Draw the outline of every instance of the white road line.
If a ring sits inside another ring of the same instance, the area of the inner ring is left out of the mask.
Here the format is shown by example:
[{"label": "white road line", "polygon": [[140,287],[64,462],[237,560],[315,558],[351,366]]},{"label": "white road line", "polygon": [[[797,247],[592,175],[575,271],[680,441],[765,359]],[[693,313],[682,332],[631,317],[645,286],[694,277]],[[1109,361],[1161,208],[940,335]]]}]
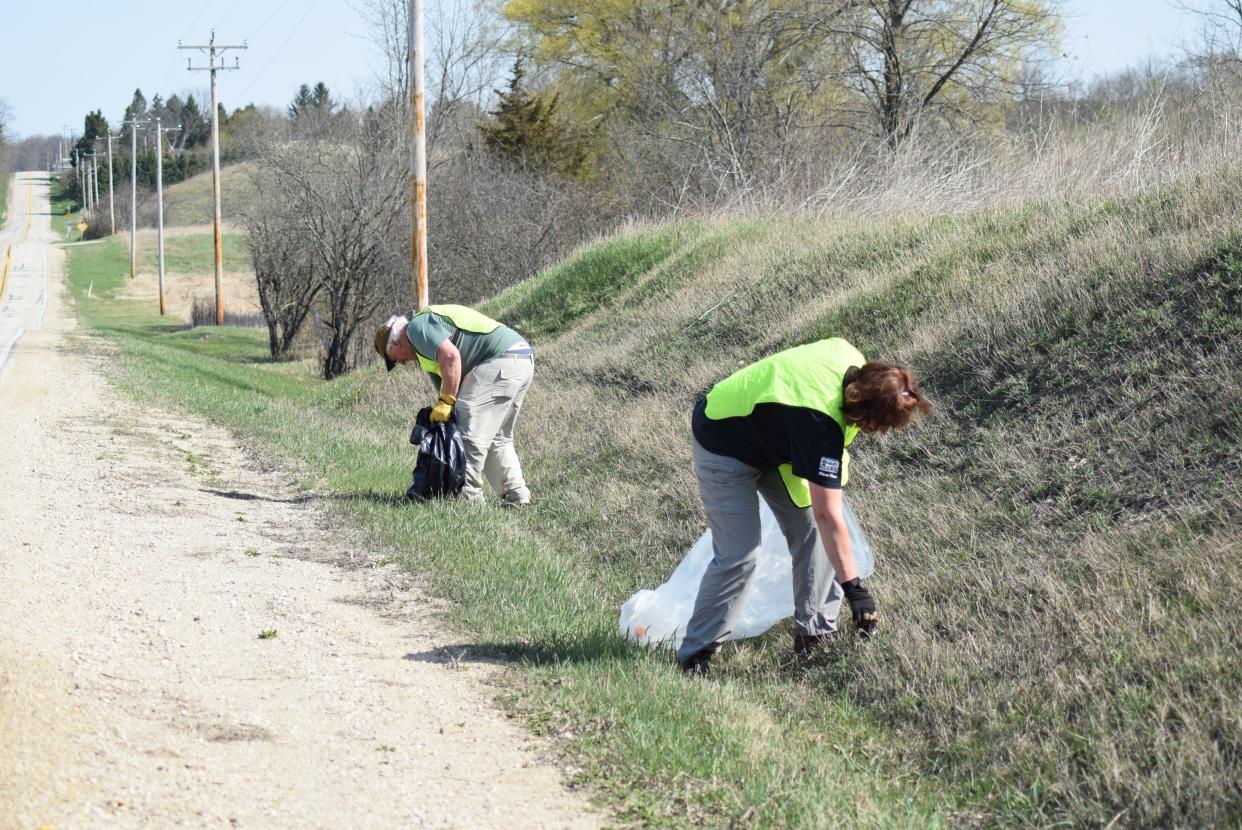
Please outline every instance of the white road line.
[{"label": "white road line", "polygon": [[43,322],[47,307],[48,277],[48,263],[47,246],[45,242],[43,246],[43,278],[39,301],[38,324],[38,328],[41,330],[43,326]]}]

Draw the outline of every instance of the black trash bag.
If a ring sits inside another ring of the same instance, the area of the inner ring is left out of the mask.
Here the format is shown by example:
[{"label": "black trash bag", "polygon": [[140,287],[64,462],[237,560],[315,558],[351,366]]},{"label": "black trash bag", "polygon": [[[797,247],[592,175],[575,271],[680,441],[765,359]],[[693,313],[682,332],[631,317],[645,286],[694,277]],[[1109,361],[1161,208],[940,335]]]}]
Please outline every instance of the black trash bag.
[{"label": "black trash bag", "polygon": [[418,446],[419,451],[412,477],[412,482],[406,492],[406,499],[424,501],[432,498],[457,496],[464,485],[465,473],[465,457],[463,444],[455,424],[451,419],[445,423],[433,424],[430,420],[430,407],[418,411],[415,425],[410,436],[410,442]]}]

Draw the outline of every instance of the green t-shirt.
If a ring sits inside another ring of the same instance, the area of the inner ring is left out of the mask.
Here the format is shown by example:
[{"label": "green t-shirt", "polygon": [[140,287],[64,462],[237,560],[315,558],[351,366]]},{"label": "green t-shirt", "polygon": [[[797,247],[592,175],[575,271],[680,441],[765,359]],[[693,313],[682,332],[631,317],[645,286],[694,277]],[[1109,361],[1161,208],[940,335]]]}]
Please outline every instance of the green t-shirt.
[{"label": "green t-shirt", "polygon": [[431,312],[425,312],[411,317],[405,335],[416,352],[434,363],[438,347],[446,340],[452,340],[461,354],[463,378],[478,365],[507,352],[515,346],[526,343],[520,334],[508,327],[501,325],[491,332],[483,334],[460,329],[447,317]]}]

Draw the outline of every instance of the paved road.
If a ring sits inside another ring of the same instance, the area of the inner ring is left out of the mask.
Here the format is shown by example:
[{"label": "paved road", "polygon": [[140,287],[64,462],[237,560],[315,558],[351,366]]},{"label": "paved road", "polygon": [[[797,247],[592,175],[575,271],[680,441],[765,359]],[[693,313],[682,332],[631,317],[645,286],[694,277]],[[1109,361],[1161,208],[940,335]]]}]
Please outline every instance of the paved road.
[{"label": "paved road", "polygon": [[[51,233],[48,227],[47,177],[34,173],[20,173],[10,184],[8,220],[0,235],[0,372],[4,371],[16,346],[26,331],[41,328],[46,310],[48,283],[48,264],[45,237]],[[42,209],[36,216],[35,203]],[[40,231],[30,238],[37,227]]]}]

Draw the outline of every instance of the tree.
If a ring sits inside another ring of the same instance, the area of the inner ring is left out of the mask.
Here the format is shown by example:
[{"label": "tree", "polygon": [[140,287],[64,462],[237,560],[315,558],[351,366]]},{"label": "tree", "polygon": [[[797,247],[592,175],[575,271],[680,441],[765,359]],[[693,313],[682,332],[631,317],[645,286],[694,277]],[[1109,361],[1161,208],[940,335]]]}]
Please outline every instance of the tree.
[{"label": "tree", "polygon": [[653,141],[662,144],[664,186],[671,187],[693,167],[705,175],[708,189],[746,190],[760,169],[779,167],[796,143],[811,136],[822,137],[840,93],[829,80],[840,76],[840,56],[829,48],[832,28],[851,5],[851,0],[728,0],[711,4],[690,0],[510,0],[504,11],[515,24],[574,123],[599,124],[610,132],[613,155],[655,156],[648,148]]},{"label": "tree", "polygon": [[297,94],[288,108],[289,118],[295,122],[312,118],[321,118],[332,114],[337,107],[336,102],[332,100],[329,90],[323,82],[319,82],[312,88],[305,84],[301,85]]},{"label": "tree", "polygon": [[838,33],[848,55],[847,78],[861,106],[855,110],[890,147],[897,148],[921,121],[935,120],[949,125],[981,121],[998,112],[1021,85],[1023,66],[1053,44],[1059,30],[1059,20],[1049,0],[861,0]]},{"label": "tree", "polygon": [[271,176],[264,182],[278,204],[286,205],[282,218],[283,231],[297,239],[313,272],[328,339],[322,370],[325,380],[337,377],[351,369],[362,326],[372,321],[381,306],[408,286],[408,190],[403,146],[393,145],[385,128],[348,112],[325,129],[293,142],[272,136],[262,158]]},{"label": "tree", "polygon": [[84,119],[83,135],[74,146],[80,155],[87,155],[95,151],[95,139],[107,136],[109,129],[108,121],[103,117],[101,109],[87,114]]},{"label": "tree", "polygon": [[1196,15],[1199,20],[1199,44],[1191,50],[1192,61],[1208,70],[1215,67],[1221,67],[1235,71],[1242,69],[1242,0],[1203,0],[1191,5],[1182,4],[1181,8]]},{"label": "tree", "polygon": [[120,135],[124,141],[129,141],[133,121],[144,118],[147,114],[147,101],[140,88],[135,90],[130,103],[125,109]]},{"label": "tree", "polygon": [[994,115],[1019,86],[1023,68],[1053,42],[1058,25],[1052,0],[719,0],[510,0],[504,8],[576,122],[627,120],[646,136],[687,145],[737,188],[749,187],[752,172],[780,162],[788,151],[839,127],[872,132],[896,147],[920,120],[979,121]]},{"label": "tree", "polygon": [[558,101],[556,96],[529,92],[524,85],[525,72],[520,57],[515,61],[508,90],[499,92],[499,101],[492,113],[493,121],[480,127],[486,146],[500,158],[516,163],[524,169],[540,172],[553,171],[573,176],[581,172],[585,161],[582,146],[558,117]]},{"label": "tree", "polygon": [[[475,137],[473,113],[483,111],[492,90],[503,78],[506,55],[505,36],[490,2],[477,0],[473,2],[428,3],[426,22],[426,131],[429,164],[434,167],[446,160],[444,156],[436,148],[450,131],[458,139],[467,141]],[[356,0],[355,7],[367,27],[370,38],[383,54],[384,67],[379,82],[384,99],[376,111],[387,117],[394,133],[403,137],[407,128],[409,91],[408,66],[408,0]]]},{"label": "tree", "polygon": [[254,181],[255,201],[243,218],[255,273],[261,311],[267,325],[269,336],[269,352],[273,358],[281,358],[287,354],[306,320],[320,287],[312,254],[313,242],[305,237],[302,225],[294,212],[297,208],[280,196],[280,184],[270,172],[259,172]]}]

